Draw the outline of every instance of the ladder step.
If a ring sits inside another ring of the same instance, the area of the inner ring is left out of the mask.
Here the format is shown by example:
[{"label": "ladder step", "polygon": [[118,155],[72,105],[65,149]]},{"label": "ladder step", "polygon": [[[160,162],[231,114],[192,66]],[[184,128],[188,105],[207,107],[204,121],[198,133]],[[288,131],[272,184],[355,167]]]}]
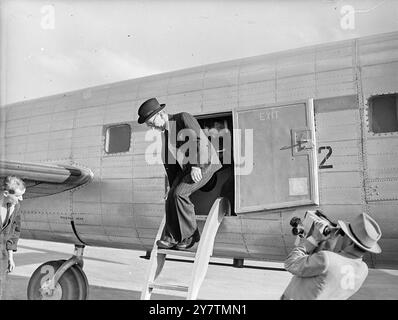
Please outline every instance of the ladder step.
[{"label": "ladder step", "polygon": [[185,257],[195,258],[196,254],[196,252],[190,251],[181,250],[165,249],[158,249],[158,254],[162,254],[178,256]]},{"label": "ladder step", "polygon": [[179,285],[165,284],[150,283],[149,286],[150,289],[155,289],[170,290],[186,292],[188,292],[188,286]]}]

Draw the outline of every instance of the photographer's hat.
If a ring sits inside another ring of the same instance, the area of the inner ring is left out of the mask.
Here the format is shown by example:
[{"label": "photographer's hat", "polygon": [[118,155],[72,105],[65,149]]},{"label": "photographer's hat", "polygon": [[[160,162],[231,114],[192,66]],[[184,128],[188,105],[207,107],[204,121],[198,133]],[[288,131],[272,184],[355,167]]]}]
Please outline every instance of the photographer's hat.
[{"label": "photographer's hat", "polygon": [[151,98],[144,102],[140,107],[138,111],[139,118],[138,119],[138,123],[141,124],[145,122],[148,119],[160,111],[165,107],[165,104],[159,104],[159,103],[156,98]]},{"label": "photographer's hat", "polygon": [[375,220],[365,213],[362,213],[354,219],[352,223],[347,224],[339,219],[338,223],[347,236],[357,245],[364,250],[368,251],[372,253],[380,253],[381,249],[377,242],[380,238],[382,234],[379,226]]}]

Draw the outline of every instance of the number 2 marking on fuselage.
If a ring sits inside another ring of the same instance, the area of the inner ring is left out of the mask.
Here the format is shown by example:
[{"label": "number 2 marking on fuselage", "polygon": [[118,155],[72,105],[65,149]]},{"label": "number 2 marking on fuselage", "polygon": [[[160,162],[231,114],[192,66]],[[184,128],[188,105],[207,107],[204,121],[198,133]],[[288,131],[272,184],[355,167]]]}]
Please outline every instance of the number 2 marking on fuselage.
[{"label": "number 2 marking on fuselage", "polygon": [[329,159],[332,154],[332,148],[329,146],[321,146],[323,147],[319,147],[318,152],[320,154],[322,150],[328,150],[328,152],[321,162],[319,166],[319,169],[328,169],[333,168],[333,165],[325,165],[325,162]]}]

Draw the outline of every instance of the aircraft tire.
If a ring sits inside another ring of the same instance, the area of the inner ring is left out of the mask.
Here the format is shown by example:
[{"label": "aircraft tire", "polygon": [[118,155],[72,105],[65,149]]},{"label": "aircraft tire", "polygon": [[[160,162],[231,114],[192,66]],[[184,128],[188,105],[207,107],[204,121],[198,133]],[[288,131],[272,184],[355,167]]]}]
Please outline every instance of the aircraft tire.
[{"label": "aircraft tire", "polygon": [[32,275],[29,281],[27,292],[27,296],[29,300],[85,300],[88,296],[88,288],[89,288],[87,279],[83,271],[79,265],[74,265],[63,274],[59,280],[52,295],[43,295],[40,290],[41,288],[41,283],[49,279],[66,260],[59,260],[57,261],[51,261],[44,263],[37,268]]}]

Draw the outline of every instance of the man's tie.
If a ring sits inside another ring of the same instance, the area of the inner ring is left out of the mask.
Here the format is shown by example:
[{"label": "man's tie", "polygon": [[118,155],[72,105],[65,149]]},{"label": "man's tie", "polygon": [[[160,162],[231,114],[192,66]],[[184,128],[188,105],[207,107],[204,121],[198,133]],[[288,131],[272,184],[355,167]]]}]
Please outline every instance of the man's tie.
[{"label": "man's tie", "polygon": [[165,164],[168,164],[168,131],[169,130],[165,129],[165,150],[164,148],[165,152]]},{"label": "man's tie", "polygon": [[[176,148],[175,145],[172,144],[173,142],[169,144],[169,130],[166,129],[164,132],[165,138],[165,163],[170,164],[177,164],[177,162],[180,166],[180,163],[177,158],[177,153],[178,153]],[[171,139],[175,139],[175,136],[172,136]],[[172,133],[174,134],[173,130]],[[170,153],[170,158],[169,156]]]},{"label": "man's tie", "polygon": [[9,203],[7,203],[7,212],[6,217],[3,223],[2,224],[2,228],[7,225],[8,219],[9,219],[10,211],[11,204]]}]

